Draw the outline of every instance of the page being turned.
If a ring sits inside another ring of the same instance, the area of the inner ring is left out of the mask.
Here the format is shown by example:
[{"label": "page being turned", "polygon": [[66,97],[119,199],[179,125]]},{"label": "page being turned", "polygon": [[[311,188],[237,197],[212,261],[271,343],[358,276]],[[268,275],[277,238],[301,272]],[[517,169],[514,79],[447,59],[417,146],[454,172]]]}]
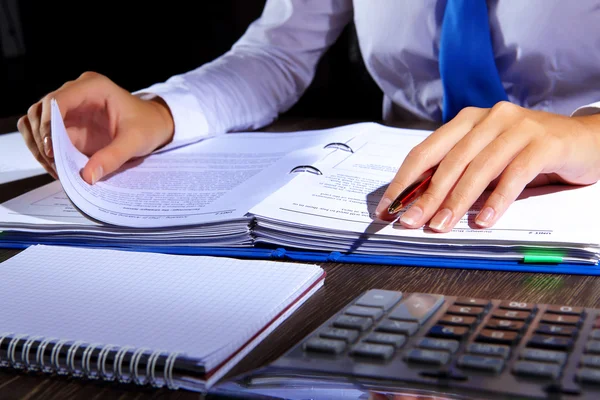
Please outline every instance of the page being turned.
[{"label": "page being turned", "polygon": [[96,220],[115,225],[133,227],[160,227],[195,224],[248,218],[247,213],[250,208],[292,178],[288,171],[299,163],[315,161],[322,157],[322,153],[298,152],[297,149],[306,149],[331,140],[346,140],[356,135],[357,129],[333,130],[328,133],[319,131],[281,134],[267,133],[246,133],[222,135],[169,151],[156,153],[146,157],[131,161],[117,171],[93,185],[89,185],[81,177],[80,172],[89,159],[71,144],[57,105],[54,101],[52,108],[52,136],[58,174],[65,191],[73,203],[83,212]]}]

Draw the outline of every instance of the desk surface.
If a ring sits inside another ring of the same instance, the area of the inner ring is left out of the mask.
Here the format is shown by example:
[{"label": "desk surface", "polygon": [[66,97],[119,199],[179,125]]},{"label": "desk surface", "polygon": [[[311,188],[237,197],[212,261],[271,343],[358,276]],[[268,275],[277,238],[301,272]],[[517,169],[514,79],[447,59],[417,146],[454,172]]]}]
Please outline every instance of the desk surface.
[{"label": "desk surface", "polygon": [[[363,291],[372,288],[378,288],[414,292],[425,292],[459,296],[480,297],[577,306],[600,307],[600,278],[580,276],[462,270],[450,269],[360,265],[327,263],[322,265],[327,273],[326,284],[290,318],[276,330],[227,375],[231,376],[258,367],[276,358],[296,342],[316,328],[345,304]],[[200,399],[200,394],[180,391],[156,390],[129,385],[110,385],[105,383],[82,381],[75,379],[29,375],[3,369],[0,373],[0,398],[25,399],[112,399],[117,398],[121,400],[154,398],[177,399]],[[0,186],[0,202],[52,181],[48,174]],[[313,129],[350,123],[346,121],[287,120],[278,122],[266,130],[285,131],[304,129]],[[16,254],[15,250],[0,249],[0,262]]]}]

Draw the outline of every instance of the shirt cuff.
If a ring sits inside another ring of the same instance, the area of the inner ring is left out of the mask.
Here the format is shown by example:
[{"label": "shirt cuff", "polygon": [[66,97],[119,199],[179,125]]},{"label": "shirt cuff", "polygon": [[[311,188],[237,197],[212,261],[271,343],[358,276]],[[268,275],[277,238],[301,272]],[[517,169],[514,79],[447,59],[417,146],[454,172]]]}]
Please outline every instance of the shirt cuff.
[{"label": "shirt cuff", "polygon": [[204,114],[200,111],[200,107],[196,99],[193,94],[183,88],[174,87],[165,83],[160,83],[132,93],[144,100],[151,100],[152,98],[159,97],[166,103],[170,110],[174,123],[174,133],[172,141],[159,149],[155,152],[161,152],[183,146],[201,140],[210,136],[208,123]]},{"label": "shirt cuff", "polygon": [[574,116],[583,116],[592,115],[600,113],[600,102],[596,102],[591,104],[579,107],[571,114],[572,118]]}]

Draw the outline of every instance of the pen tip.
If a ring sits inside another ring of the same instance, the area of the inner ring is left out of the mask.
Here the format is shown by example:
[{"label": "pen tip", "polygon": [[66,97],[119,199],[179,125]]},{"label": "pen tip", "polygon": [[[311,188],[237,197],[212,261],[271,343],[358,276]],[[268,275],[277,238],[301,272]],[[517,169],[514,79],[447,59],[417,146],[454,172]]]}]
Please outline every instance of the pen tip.
[{"label": "pen tip", "polygon": [[392,215],[397,213],[403,208],[402,205],[403,204],[394,204],[388,208],[388,213]]}]

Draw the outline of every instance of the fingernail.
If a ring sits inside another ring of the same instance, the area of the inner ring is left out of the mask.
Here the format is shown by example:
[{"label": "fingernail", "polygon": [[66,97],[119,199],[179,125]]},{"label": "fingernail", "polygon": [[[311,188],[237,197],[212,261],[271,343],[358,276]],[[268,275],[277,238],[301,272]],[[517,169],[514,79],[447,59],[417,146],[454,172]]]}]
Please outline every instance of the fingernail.
[{"label": "fingernail", "polygon": [[477,216],[475,222],[479,225],[484,226],[488,226],[489,224],[492,220],[495,214],[495,213],[494,209],[488,206],[483,209]]},{"label": "fingernail", "polygon": [[380,215],[385,211],[386,211],[389,206],[391,203],[392,202],[390,198],[385,197],[383,198],[382,198],[379,204],[376,209],[376,215]]},{"label": "fingernail", "polygon": [[102,178],[103,170],[102,166],[97,166],[92,172],[92,185],[96,183],[98,180]]},{"label": "fingernail", "polygon": [[437,230],[445,230],[451,221],[453,217],[453,212],[449,209],[445,208],[435,214],[435,215],[429,224],[430,228]]},{"label": "fingernail", "polygon": [[415,205],[411,207],[401,216],[400,221],[402,223],[411,226],[415,225],[422,217],[423,213],[423,210],[419,207]]},{"label": "fingernail", "polygon": [[52,144],[50,136],[47,136],[43,138],[44,151],[48,157],[52,157],[52,152],[53,154],[52,148]]}]

